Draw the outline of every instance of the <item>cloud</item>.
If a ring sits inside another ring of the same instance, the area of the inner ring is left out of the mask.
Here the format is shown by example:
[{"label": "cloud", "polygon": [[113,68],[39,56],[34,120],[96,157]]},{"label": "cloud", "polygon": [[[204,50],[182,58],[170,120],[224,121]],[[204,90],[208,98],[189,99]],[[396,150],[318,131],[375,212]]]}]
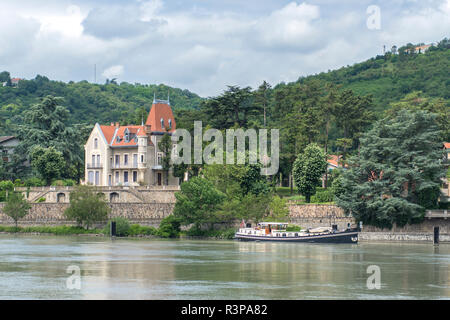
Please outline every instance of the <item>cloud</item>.
[{"label": "cloud", "polygon": [[124,71],[124,67],[121,65],[114,65],[116,66],[112,66],[103,71],[102,76],[108,79],[117,78],[118,78],[123,75]]},{"label": "cloud", "polygon": [[450,0],[433,0],[425,2],[401,0],[380,3],[381,15],[381,30],[369,30],[366,25],[367,9],[373,0],[335,2],[328,0],[307,1],[275,0],[259,1],[255,0],[218,2],[193,0],[180,2],[157,0],[110,1],[96,0],[44,0],[38,4],[30,0],[24,0],[19,3],[10,1],[3,4],[0,13],[0,70],[8,70],[15,76],[31,78],[38,74],[46,75],[53,79],[67,81],[94,80],[94,65],[102,71],[98,81],[114,78],[133,83],[162,83],[190,90],[203,96],[218,95],[227,85],[258,86],[264,79],[272,84],[297,80],[301,76],[336,68],[364,60],[382,52],[382,47],[409,43],[438,41],[449,34]]}]

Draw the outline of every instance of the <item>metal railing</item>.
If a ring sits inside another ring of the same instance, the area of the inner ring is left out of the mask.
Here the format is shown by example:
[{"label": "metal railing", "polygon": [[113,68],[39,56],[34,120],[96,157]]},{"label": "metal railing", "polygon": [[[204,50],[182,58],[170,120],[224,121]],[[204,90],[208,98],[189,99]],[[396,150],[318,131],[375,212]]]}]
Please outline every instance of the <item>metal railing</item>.
[{"label": "metal railing", "polygon": [[103,168],[103,164],[101,163],[88,163],[87,166],[88,169],[101,169]]}]

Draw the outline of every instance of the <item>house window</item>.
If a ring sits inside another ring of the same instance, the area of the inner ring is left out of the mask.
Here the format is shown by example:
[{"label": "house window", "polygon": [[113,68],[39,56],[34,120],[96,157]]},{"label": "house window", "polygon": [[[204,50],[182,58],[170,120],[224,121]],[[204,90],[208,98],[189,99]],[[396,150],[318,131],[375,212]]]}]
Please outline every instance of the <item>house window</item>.
[{"label": "house window", "polygon": [[115,183],[117,186],[120,182],[119,176],[119,172],[116,171],[115,174]]},{"label": "house window", "polygon": [[120,166],[120,155],[115,155],[115,166],[118,167]]},{"label": "house window", "polygon": [[110,167],[113,167],[113,159],[114,158],[110,157]]},{"label": "house window", "polygon": [[159,165],[157,166],[162,165],[162,163],[163,153],[159,152],[158,151],[157,158],[157,165]]},{"label": "house window", "polygon": [[125,154],[124,157],[124,164],[125,166],[128,165],[128,154]]},{"label": "house window", "polygon": [[133,166],[136,167],[138,166],[138,156],[137,154],[133,154]]},{"label": "house window", "polygon": [[96,137],[94,140],[94,148],[97,149],[98,147],[98,140]]},{"label": "house window", "polygon": [[141,155],[141,163],[144,163],[144,155]]},{"label": "house window", "polygon": [[169,128],[170,129],[172,129],[172,120],[170,119],[168,120]]},{"label": "house window", "polygon": [[160,121],[161,123],[161,128],[164,129],[164,120],[162,117]]},{"label": "house window", "polygon": [[95,185],[99,185],[100,184],[99,181],[99,171],[96,171],[95,174]]},{"label": "house window", "polygon": [[97,155],[97,165],[100,165],[101,161],[100,163],[100,155]]},{"label": "house window", "polygon": [[137,171],[133,171],[133,182],[137,182]]},{"label": "house window", "polygon": [[95,157],[96,159],[95,155],[92,155],[92,164],[94,167],[95,163]]},{"label": "house window", "polygon": [[112,175],[109,175],[108,178],[108,185],[111,186],[112,186]]},{"label": "house window", "polygon": [[124,171],[124,184],[128,183],[128,171]]},{"label": "house window", "polygon": [[90,184],[94,184],[94,173],[93,171],[89,171],[88,174],[88,183]]}]

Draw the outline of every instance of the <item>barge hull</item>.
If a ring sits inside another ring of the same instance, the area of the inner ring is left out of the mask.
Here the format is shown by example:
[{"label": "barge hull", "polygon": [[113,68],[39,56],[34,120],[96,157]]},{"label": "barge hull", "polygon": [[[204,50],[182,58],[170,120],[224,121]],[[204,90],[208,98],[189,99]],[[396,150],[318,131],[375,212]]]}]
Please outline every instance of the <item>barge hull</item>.
[{"label": "barge hull", "polygon": [[281,237],[263,236],[240,234],[236,234],[235,238],[241,241],[261,241],[284,242],[289,242],[320,243],[352,243],[354,244],[358,242],[358,232],[341,232],[343,233],[338,233],[322,235],[316,235],[293,237]]}]

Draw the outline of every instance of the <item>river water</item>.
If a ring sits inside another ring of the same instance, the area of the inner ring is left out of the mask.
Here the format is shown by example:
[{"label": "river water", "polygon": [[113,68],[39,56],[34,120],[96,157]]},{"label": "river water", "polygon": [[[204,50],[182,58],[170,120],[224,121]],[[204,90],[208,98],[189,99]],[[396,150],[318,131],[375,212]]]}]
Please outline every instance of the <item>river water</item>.
[{"label": "river water", "polygon": [[[228,299],[450,299],[450,244],[434,246],[430,243],[368,243],[331,245],[323,244],[241,242],[237,241],[118,239],[113,240],[100,237],[58,237],[14,235],[0,235],[0,299]],[[380,280],[380,288],[372,288],[377,274]],[[81,270],[79,279],[76,272],[71,276],[70,270]]]}]

